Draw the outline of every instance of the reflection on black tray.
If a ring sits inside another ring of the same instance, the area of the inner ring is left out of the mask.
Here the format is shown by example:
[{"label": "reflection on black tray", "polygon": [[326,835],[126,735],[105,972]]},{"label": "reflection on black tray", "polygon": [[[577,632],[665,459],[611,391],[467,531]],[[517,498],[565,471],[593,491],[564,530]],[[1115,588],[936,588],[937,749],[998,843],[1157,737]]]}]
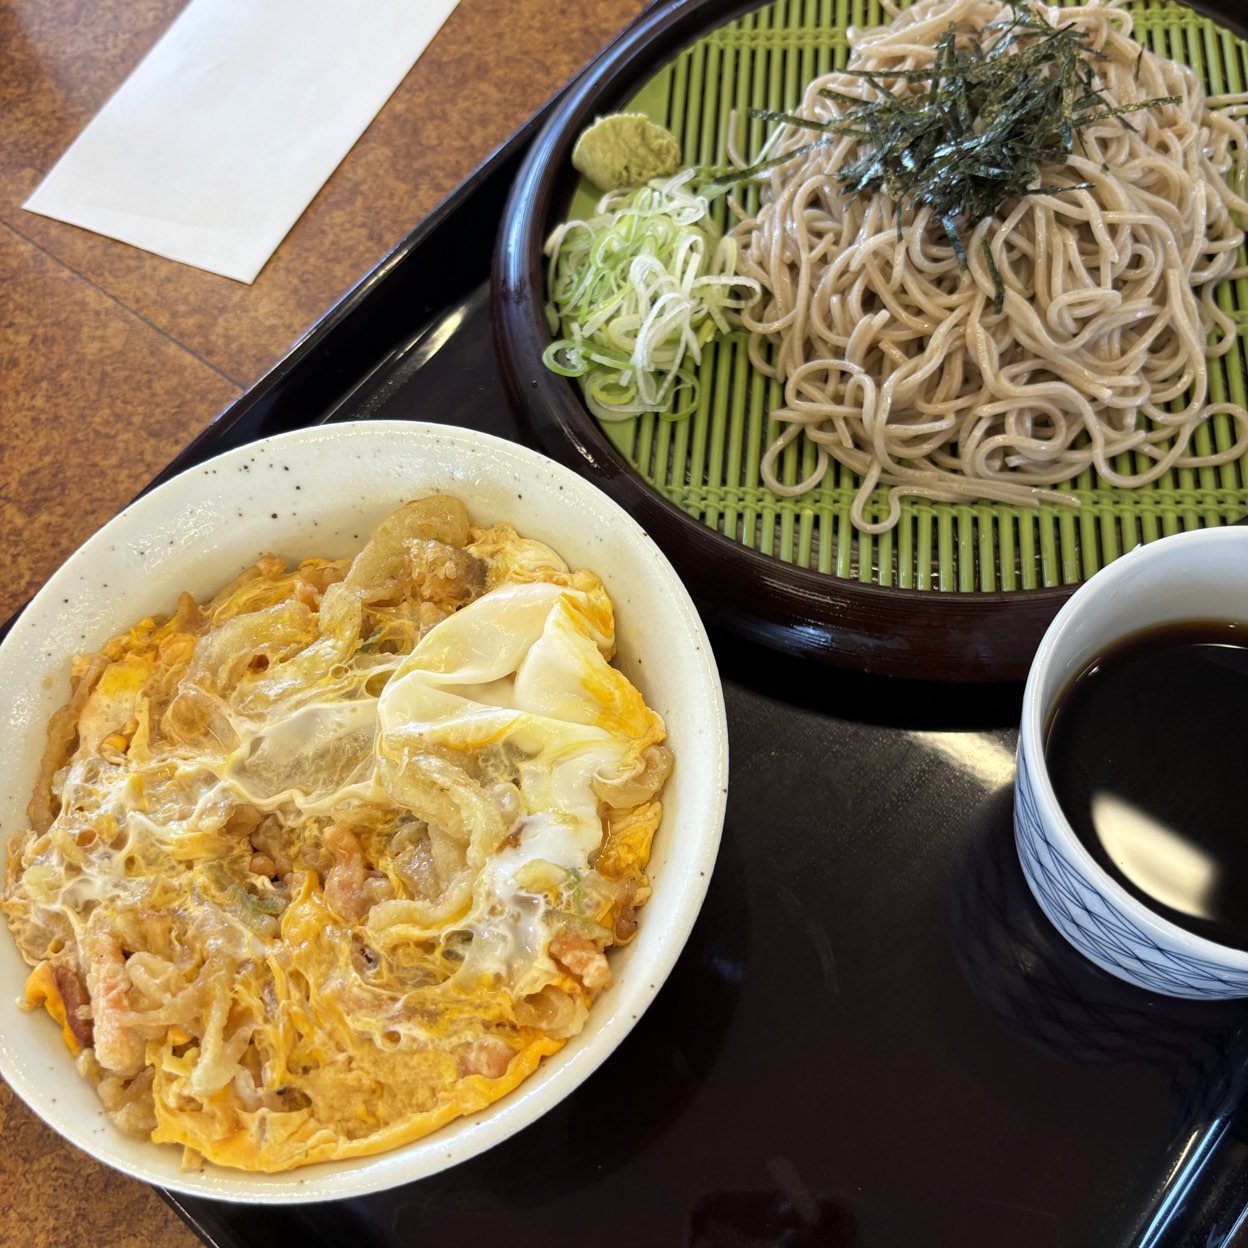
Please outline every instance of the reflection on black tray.
[{"label": "reflection on black tray", "polygon": [[[954,952],[969,987],[1000,1023],[1021,1040],[1058,1061],[1093,1065],[1136,1063],[1151,1067],[1170,1083],[1175,1112],[1164,1154],[1184,1159],[1157,1192],[1146,1192],[1136,1243],[1162,1235],[1201,1199],[1227,1200],[1213,1185],[1198,1193],[1202,1172],[1219,1147],[1237,1147],[1232,1126],[1248,1083],[1248,1069],[1244,1064],[1248,1023],[1240,1003],[1209,1003],[1148,996],[1080,957],[1071,956],[1065,942],[1040,909],[1019,868],[1013,840],[1011,794],[1007,789],[969,828],[950,875],[949,922]],[[1230,1217],[1238,1216],[1244,1193],[1230,1192]]]}]

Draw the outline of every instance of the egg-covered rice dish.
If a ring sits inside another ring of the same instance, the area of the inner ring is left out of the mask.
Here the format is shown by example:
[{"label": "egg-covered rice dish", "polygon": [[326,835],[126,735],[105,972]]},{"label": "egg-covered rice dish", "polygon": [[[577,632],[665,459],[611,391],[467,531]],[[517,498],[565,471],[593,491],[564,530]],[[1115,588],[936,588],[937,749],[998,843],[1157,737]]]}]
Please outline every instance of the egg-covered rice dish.
[{"label": "egg-covered rice dish", "polygon": [[476,526],[459,499],[438,495],[410,502],[381,522],[354,559],[287,562],[267,554],[204,603],[184,593],[168,618],[148,618],[73,663],[69,702],[53,717],[27,827],[9,836],[2,907],[30,973],[22,1004],[45,1010],[118,1128],[185,1149],[185,1160],[266,1172],[379,1152],[416,1139],[507,1094],[577,1033],[612,974],[606,951],[630,939],[649,889],[645,873],[672,759],[661,718],[614,666],[614,609],[601,580],[506,525]]}]

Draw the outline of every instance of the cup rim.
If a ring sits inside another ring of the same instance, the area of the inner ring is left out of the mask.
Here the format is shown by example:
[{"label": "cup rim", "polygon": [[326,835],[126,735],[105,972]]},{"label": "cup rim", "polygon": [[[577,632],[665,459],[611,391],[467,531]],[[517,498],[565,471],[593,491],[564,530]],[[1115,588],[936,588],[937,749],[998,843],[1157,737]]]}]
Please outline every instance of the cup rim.
[{"label": "cup rim", "polygon": [[1018,767],[1029,765],[1029,776],[1038,805],[1043,807],[1048,833],[1060,842],[1061,853],[1071,858],[1113,905],[1169,947],[1183,946],[1186,953],[1248,974],[1248,951],[1217,943],[1173,923],[1146,906],[1109,875],[1078,838],[1058,800],[1044,758],[1044,712],[1039,693],[1041,683],[1053,662],[1059,639],[1090,603],[1111,592],[1126,579],[1135,576],[1142,566],[1157,557],[1160,549],[1172,550],[1176,543],[1191,546],[1241,544],[1248,548],[1248,528],[1229,527],[1193,530],[1167,535],[1131,549],[1084,582],[1063,605],[1046,630],[1030,666],[1024,688],[1020,729]]}]

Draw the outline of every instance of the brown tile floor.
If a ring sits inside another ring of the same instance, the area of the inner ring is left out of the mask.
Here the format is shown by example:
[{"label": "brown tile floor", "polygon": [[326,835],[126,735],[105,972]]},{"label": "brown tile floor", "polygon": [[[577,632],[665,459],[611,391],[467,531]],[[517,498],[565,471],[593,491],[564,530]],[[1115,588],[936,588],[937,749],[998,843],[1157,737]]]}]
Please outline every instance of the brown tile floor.
[{"label": "brown tile floor", "polygon": [[[0,545],[6,572],[0,584],[0,618],[5,618],[33,593],[62,560],[255,379],[573,74],[645,7],[644,0],[462,0],[446,26],[250,287],[179,265],[21,209],[24,198],[182,8],[182,0],[0,0]],[[0,1082],[0,1245],[39,1248],[189,1248],[199,1241],[151,1190],[92,1163],[55,1137]]]}]

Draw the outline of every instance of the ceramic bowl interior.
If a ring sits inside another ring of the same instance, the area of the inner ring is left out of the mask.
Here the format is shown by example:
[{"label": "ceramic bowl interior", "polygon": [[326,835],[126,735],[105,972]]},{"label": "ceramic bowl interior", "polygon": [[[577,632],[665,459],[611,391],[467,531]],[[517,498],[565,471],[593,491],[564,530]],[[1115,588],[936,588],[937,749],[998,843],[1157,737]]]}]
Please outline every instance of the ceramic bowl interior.
[{"label": "ceramic bowl interior", "polygon": [[508,1097],[481,1113],[384,1155],[272,1175],[239,1173],[212,1166],[184,1173],[180,1151],[124,1136],[105,1119],[92,1088],[77,1075],[55,1025],[42,1011],[24,1013],[16,1007],[28,971],[6,931],[0,934],[0,1072],[31,1108],[73,1144],[110,1166],[169,1189],[224,1200],[284,1203],[347,1197],[408,1182],[466,1159],[520,1130],[573,1091],[617,1046],[652,1000],[684,945],[707,889],[723,823],[727,770],[726,722],[717,670],[698,614],[668,561],[637,523],[591,483],[536,453],[485,434],[401,420],[321,426],[258,442],[196,467],[143,497],[95,535],[56,573],[21,615],[0,648],[0,687],[5,688],[5,752],[0,757],[0,839],[22,829],[50,715],[67,698],[70,655],[91,649],[147,614],[171,611],[181,589],[205,597],[262,554],[341,557],[357,551],[377,521],[406,499],[433,492],[456,493],[477,523],[512,522],[520,532],[551,544],[573,566],[591,567],[603,579],[616,607],[619,665],[664,718],[678,763],[664,793],[664,814],[651,861],[652,898],[641,912],[638,935],[613,960],[614,981],[596,1003],[585,1030]]},{"label": "ceramic bowl interior", "polygon": [[1114,642],[1151,627],[1187,621],[1220,620],[1248,623],[1248,528],[1231,527],[1178,534],[1135,549],[1085,582],[1058,614],[1040,644],[1025,687],[1016,784],[1015,829],[1020,858],[1032,892],[1060,932],[1082,952],[1109,972],[1149,990],[1187,998],[1228,998],[1248,996],[1248,952],[1223,947],[1180,928],[1149,909],[1108,876],[1077,837],[1062,812],[1044,763],[1045,737],[1055,703],[1069,683]]}]

